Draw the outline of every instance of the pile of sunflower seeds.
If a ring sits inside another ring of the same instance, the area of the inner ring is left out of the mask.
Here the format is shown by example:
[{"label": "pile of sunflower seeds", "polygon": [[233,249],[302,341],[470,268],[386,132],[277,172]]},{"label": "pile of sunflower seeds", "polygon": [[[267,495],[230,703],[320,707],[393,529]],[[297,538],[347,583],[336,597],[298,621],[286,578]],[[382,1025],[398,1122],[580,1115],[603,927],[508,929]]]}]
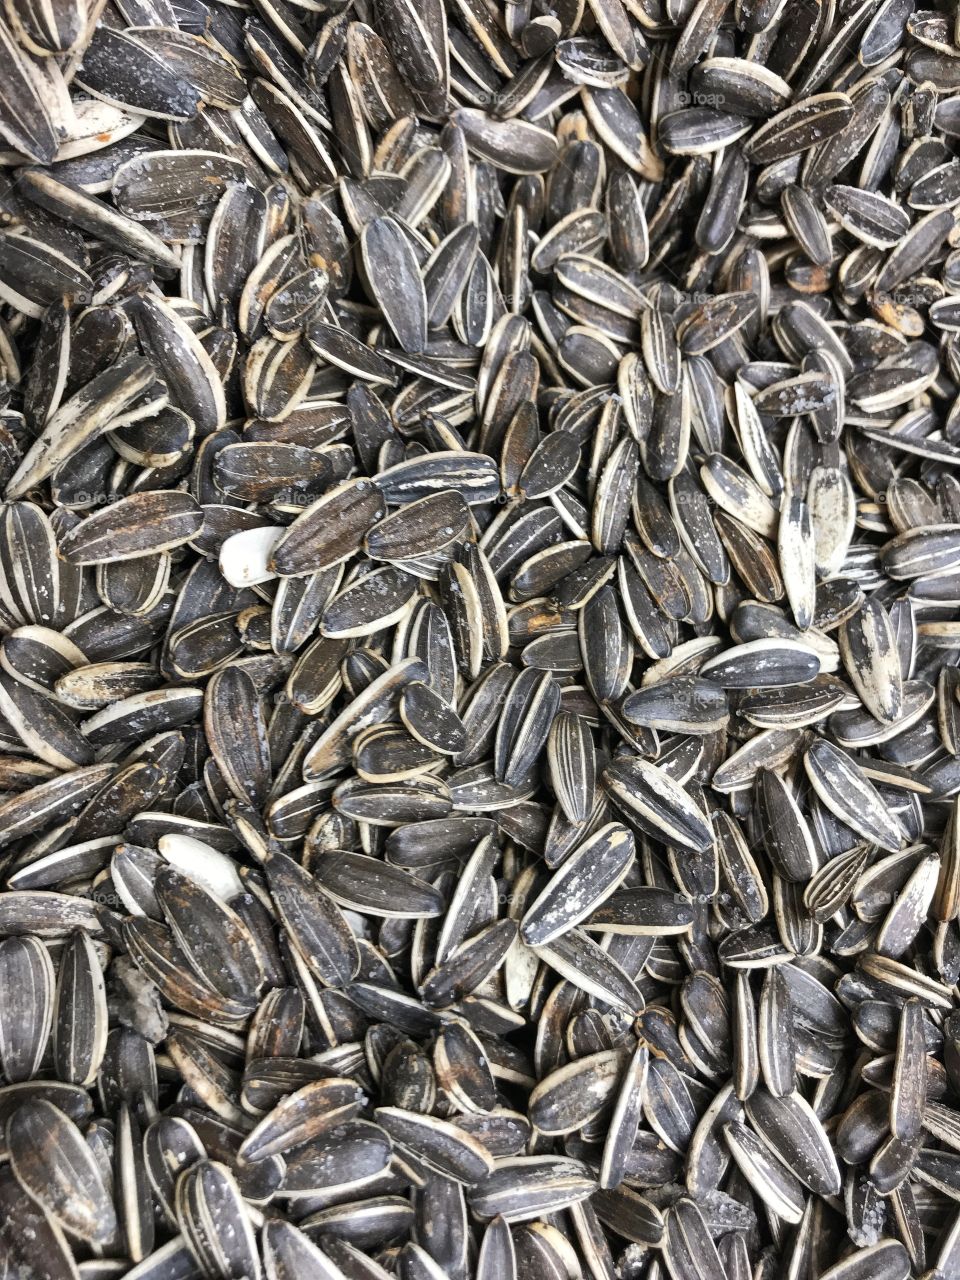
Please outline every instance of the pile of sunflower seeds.
[{"label": "pile of sunflower seeds", "polygon": [[0,1276],[25,1280],[958,1280],[960,1269],[960,28],[953,2],[921,10],[910,0],[85,0],[5,0],[0,27]]}]

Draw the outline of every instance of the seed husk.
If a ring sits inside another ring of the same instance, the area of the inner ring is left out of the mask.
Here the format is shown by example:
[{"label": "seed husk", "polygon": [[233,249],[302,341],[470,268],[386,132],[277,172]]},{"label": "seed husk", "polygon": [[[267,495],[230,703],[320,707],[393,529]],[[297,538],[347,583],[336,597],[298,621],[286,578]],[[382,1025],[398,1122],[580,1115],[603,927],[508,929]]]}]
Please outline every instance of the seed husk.
[{"label": "seed husk", "polygon": [[958,379],[960,48],[954,16],[895,0],[819,6],[760,0],[534,6],[472,0],[237,7],[25,0],[0,14],[0,1058],[0,1273],[49,1280],[92,1276],[506,1280],[517,1275],[857,1280],[957,1273],[960,904]]}]

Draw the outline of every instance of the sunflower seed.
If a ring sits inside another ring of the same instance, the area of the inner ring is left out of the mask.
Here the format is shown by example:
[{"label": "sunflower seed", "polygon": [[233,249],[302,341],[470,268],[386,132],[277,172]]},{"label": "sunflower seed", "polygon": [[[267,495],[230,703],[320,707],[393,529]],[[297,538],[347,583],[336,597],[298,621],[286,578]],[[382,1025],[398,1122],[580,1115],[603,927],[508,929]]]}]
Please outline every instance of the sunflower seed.
[{"label": "sunflower seed", "polygon": [[12,1169],[19,1183],[46,1211],[52,1220],[73,1234],[100,1246],[113,1241],[117,1228],[115,1210],[93,1155],[76,1125],[50,1102],[39,1100],[22,1104],[8,1120],[8,1141]]},{"label": "sunflower seed", "polygon": [[2,1177],[1,1270],[18,1275],[462,1277],[819,1274],[832,1280],[956,1271],[957,1025],[957,636],[960,498],[956,487],[958,58],[952,18],[893,0],[830,7],[707,0],[560,7],[386,0],[337,13],[265,0],[256,10],[124,0],[106,11],[60,0],[7,6],[0,24],[0,300],[0,848]]}]

